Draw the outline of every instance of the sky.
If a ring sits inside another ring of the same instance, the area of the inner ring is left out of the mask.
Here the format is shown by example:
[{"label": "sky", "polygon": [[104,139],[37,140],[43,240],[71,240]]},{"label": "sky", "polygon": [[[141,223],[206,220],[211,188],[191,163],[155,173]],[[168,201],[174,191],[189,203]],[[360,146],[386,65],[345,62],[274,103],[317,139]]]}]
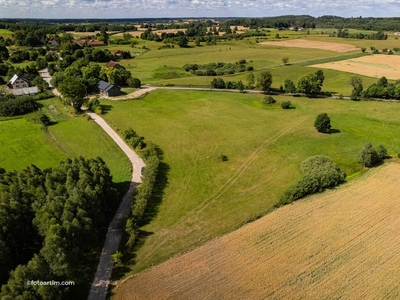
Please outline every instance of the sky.
[{"label": "sky", "polygon": [[400,16],[400,0],[394,0],[287,0],[282,2],[267,0],[140,0],[0,0],[0,18],[98,18],[102,19],[113,18],[156,18],[165,17],[172,18],[177,17],[181,18],[186,17],[263,17],[293,14],[298,15],[304,14],[313,16],[332,15],[347,17],[383,17]]}]

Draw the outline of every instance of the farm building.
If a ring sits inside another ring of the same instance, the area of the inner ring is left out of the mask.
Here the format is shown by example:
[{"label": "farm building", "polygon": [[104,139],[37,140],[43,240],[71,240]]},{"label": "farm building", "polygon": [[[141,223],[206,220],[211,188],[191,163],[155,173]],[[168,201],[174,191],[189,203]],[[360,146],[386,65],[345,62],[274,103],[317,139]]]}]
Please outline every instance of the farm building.
[{"label": "farm building", "polygon": [[107,68],[125,69],[125,67],[124,67],[118,63],[112,60],[110,60],[106,65]]},{"label": "farm building", "polygon": [[7,86],[9,90],[9,92],[17,96],[24,95],[33,95],[37,93],[39,88],[35,87],[31,87],[30,85],[30,81],[26,78],[22,76],[15,74],[7,84]]},{"label": "farm building", "polygon": [[79,45],[83,47],[85,44],[86,42],[88,46],[96,47],[99,46],[103,46],[106,44],[102,41],[95,41],[91,39],[89,40],[78,40],[74,39],[73,41],[74,43]]},{"label": "farm building", "polygon": [[97,87],[100,93],[107,96],[117,96],[121,94],[121,88],[114,85],[104,81],[99,81],[97,85]]}]

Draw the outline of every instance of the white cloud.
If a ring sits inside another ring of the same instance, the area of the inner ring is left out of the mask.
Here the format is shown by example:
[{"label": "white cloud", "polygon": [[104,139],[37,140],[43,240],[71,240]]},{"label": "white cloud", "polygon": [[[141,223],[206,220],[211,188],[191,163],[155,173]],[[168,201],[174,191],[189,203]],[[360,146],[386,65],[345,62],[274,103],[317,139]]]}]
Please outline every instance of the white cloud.
[{"label": "white cloud", "polygon": [[271,16],[291,14],[306,14],[315,16],[326,15],[355,16],[396,16],[400,14],[400,3],[396,0],[350,0],[346,1],[342,0],[331,1],[321,0],[288,0],[280,2],[269,0],[249,0],[245,1],[231,0],[117,0],[21,0],[14,1],[5,0],[0,0],[0,18],[114,18],[134,18],[157,17],[197,17],[232,16],[255,17]]}]

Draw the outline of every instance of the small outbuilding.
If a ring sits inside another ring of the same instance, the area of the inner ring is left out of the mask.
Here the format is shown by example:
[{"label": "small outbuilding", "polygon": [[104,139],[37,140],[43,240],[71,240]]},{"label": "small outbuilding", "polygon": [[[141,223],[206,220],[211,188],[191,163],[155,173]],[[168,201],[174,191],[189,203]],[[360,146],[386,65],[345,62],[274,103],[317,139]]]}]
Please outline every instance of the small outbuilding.
[{"label": "small outbuilding", "polygon": [[121,88],[119,87],[104,81],[99,81],[97,85],[99,92],[100,93],[107,96],[117,96],[121,94]]},{"label": "small outbuilding", "polygon": [[110,60],[106,65],[107,68],[125,69],[125,67],[124,67],[118,63],[112,60]]}]

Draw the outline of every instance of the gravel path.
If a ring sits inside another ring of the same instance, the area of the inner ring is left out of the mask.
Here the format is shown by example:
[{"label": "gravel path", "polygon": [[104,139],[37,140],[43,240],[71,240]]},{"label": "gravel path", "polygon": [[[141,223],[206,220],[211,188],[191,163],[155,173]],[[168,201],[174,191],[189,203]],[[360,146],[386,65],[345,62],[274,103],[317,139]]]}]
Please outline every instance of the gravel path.
[{"label": "gravel path", "polygon": [[125,195],[113,219],[109,226],[101,255],[100,260],[91,288],[88,298],[90,300],[97,300],[106,299],[108,287],[114,263],[112,259],[111,255],[117,251],[121,240],[124,227],[124,217],[128,214],[132,204],[132,193],[141,182],[141,170],[145,165],[143,161],[122,139],[100,116],[88,110],[84,110],[96,123],[100,125],[105,132],[109,135],[124,152],[131,162],[133,171],[132,174],[132,178],[128,192]]}]

